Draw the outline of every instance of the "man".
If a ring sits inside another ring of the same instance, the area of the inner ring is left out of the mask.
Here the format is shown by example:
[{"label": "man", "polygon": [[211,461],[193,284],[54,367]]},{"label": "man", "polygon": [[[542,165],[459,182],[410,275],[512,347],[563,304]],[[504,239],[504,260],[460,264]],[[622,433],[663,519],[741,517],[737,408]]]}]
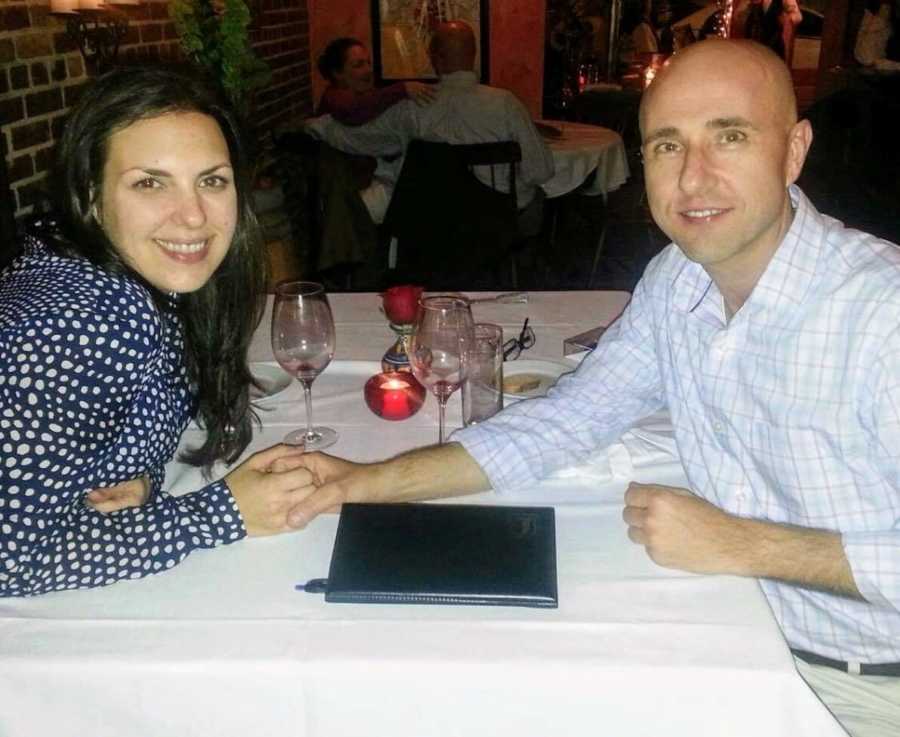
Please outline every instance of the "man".
[{"label": "man", "polygon": [[771,51],[750,41],[709,40],[682,51],[663,69],[643,96],[640,118],[648,199],[656,222],[675,241],[649,265],[625,312],[575,374],[561,381],[552,397],[515,404],[487,422],[459,432],[450,446],[418,450],[387,462],[364,466],[312,453],[305,460],[320,487],[293,510],[288,523],[299,526],[342,501],[404,500],[534,484],[557,468],[579,462],[593,449],[610,443],[639,418],[667,405],[690,490],[632,483],[626,492],[624,514],[630,536],[659,564],[690,571],[758,577],[803,675],[849,731],[856,735],[897,734],[900,727],[900,387],[900,250],[894,245],[848,229],[818,213],[794,184],[813,138],[808,121],[798,121],[789,71]]},{"label": "man", "polygon": [[[412,139],[461,144],[514,140],[520,144],[522,155],[517,181],[517,201],[520,209],[526,209],[535,199],[539,185],[554,175],[552,156],[522,103],[509,91],[478,84],[475,72],[476,44],[472,28],[463,21],[450,21],[437,25],[429,47],[431,62],[440,79],[435,100],[425,107],[408,100],[399,102],[370,123],[357,127],[344,126],[328,115],[307,123],[307,129],[334,147],[348,152],[386,157],[401,154]],[[397,159],[392,171],[380,166],[379,177],[396,181],[402,161]],[[491,181],[489,169],[475,172],[480,180],[490,187]],[[495,185],[504,192],[506,177],[499,177]]]}]

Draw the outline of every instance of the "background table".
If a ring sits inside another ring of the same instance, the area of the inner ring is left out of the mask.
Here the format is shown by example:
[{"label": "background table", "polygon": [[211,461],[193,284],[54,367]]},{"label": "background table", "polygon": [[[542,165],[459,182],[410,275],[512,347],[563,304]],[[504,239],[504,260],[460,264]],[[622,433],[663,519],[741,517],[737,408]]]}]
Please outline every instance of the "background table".
[{"label": "background table", "polygon": [[[614,735],[618,737],[672,735],[824,737],[844,734],[795,672],[791,657],[754,580],[697,576],[658,568],[627,537],[621,515],[625,479],[602,484],[576,478],[545,483],[514,498],[485,493],[465,500],[477,503],[552,503],[556,506],[560,607],[556,610],[501,608],[326,604],[319,595],[295,592],[293,584],[326,574],[337,521],[334,515],[321,516],[302,533],[247,541],[213,551],[195,553],[169,573],[108,587],[0,602],[0,732],[4,737],[65,736],[361,737]],[[395,424],[374,417],[362,403],[362,383],[391,339],[374,295],[335,295],[332,300],[338,325],[338,359],[314,384],[316,420],[336,426],[342,435],[336,450],[358,458],[373,457],[435,440],[436,412],[433,398],[413,419]],[[531,356],[561,357],[563,337],[611,319],[625,304],[627,293],[535,293],[528,305],[476,305],[476,316],[518,330],[527,314],[538,337]],[[253,447],[269,445],[303,420],[301,393],[294,388],[269,406]],[[168,483],[177,492],[199,487],[198,471],[172,463]],[[638,471],[641,480],[684,483],[677,463]],[[253,346],[254,359],[271,360],[266,322]],[[196,442],[197,430],[189,430],[184,442]]]},{"label": "background table", "polygon": [[559,197],[573,191],[582,185],[595,170],[596,175],[590,184],[578,192],[585,195],[605,195],[621,186],[630,175],[625,148],[622,137],[611,129],[589,124],[560,121],[540,121],[563,132],[561,138],[545,138],[554,158],[555,175],[541,186],[548,198]]}]

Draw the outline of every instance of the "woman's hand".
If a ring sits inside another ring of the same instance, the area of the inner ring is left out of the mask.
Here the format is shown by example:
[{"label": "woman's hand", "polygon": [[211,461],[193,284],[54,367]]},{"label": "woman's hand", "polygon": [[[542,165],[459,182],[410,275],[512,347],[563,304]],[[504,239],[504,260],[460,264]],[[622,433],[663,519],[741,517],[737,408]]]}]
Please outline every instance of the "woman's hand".
[{"label": "woman's hand", "polygon": [[127,508],[141,506],[147,501],[150,491],[150,482],[147,476],[142,477],[107,487],[103,487],[93,490],[87,494],[85,501],[87,505],[100,512],[106,514]]},{"label": "woman's hand", "polygon": [[287,524],[287,513],[292,506],[302,501],[316,490],[313,473],[302,465],[305,454],[301,446],[278,445],[252,455],[224,478],[237,504],[249,536],[263,536],[277,534],[291,530]]},{"label": "woman's hand", "polygon": [[418,82],[404,82],[407,97],[415,102],[418,106],[426,106],[435,100],[437,94],[435,86]]}]

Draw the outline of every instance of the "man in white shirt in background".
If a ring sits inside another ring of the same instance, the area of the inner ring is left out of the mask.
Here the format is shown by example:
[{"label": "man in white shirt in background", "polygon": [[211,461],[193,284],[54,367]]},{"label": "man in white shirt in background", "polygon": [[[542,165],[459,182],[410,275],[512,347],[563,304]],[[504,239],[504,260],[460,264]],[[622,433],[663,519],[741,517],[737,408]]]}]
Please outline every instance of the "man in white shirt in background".
[{"label": "man in white shirt in background", "polygon": [[[423,108],[408,100],[398,103],[368,124],[352,127],[342,125],[327,115],[307,122],[307,130],[330,145],[346,152],[384,157],[402,154],[409,142],[414,139],[455,144],[469,144],[512,140],[520,144],[523,159],[517,170],[517,201],[520,212],[536,201],[539,185],[552,177],[554,170],[552,155],[523,104],[510,91],[479,84],[474,69],[476,54],[475,37],[471,27],[461,20],[441,23],[436,29],[428,49],[432,64],[439,77],[436,100]],[[395,183],[402,166],[402,156],[389,167],[379,166],[378,178],[389,185],[383,196],[389,199],[391,179]],[[474,173],[484,184],[491,186],[490,168],[480,166]],[[494,187],[506,192],[506,176],[497,176]]]},{"label": "man in white shirt in background", "polygon": [[853,737],[900,735],[900,248],[821,215],[795,185],[812,141],[811,124],[798,118],[790,71],[772,51],[754,42],[715,40],[694,44],[673,57],[643,94],[640,117],[647,196],[654,219],[673,241],[647,268],[627,308],[573,375],[563,377],[547,397],[516,403],[489,420],[456,433],[446,446],[418,449],[381,463],[357,464],[322,454],[305,454],[302,461],[313,473],[316,484],[287,517],[296,528],[343,502],[404,501],[496,489],[501,494],[534,484],[560,468],[576,466],[646,415],[667,407],[689,489],[632,483],[626,493],[623,515],[629,534],[659,565],[693,572],[757,577],[793,653],[800,673]]}]

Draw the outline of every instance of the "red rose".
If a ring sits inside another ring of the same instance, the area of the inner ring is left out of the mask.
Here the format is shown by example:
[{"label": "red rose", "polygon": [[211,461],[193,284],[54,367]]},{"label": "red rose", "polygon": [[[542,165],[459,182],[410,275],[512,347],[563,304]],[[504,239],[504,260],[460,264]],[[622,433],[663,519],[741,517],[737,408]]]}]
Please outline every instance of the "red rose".
[{"label": "red rose", "polygon": [[411,324],[415,322],[418,309],[418,300],[425,287],[409,285],[393,286],[382,293],[384,311],[391,323],[398,325]]}]

